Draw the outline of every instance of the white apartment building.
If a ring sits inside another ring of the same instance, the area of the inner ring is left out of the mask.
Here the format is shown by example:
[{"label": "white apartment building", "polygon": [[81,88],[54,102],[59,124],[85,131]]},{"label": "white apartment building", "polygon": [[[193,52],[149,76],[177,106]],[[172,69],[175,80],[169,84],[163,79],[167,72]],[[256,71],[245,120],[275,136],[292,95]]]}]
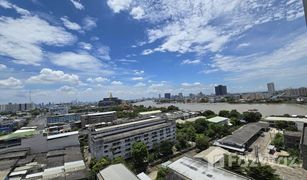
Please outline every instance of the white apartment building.
[{"label": "white apartment building", "polygon": [[158,144],[162,142],[167,140],[173,142],[176,140],[176,124],[174,120],[170,120],[165,117],[150,117],[150,118],[132,121],[126,123],[105,127],[97,129],[92,129],[89,135],[89,143],[90,149],[92,156],[98,159],[102,157],[107,157],[111,159],[115,158],[120,156],[124,158],[128,158],[131,156],[132,146],[134,142],[140,141],[144,142],[147,146],[148,150],[152,149],[154,144]]}]

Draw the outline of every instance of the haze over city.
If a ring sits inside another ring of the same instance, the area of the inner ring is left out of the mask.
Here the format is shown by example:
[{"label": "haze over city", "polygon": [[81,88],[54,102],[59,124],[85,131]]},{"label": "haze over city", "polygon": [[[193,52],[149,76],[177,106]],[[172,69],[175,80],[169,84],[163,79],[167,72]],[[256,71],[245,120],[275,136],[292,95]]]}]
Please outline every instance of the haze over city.
[{"label": "haze over city", "polygon": [[214,94],[214,86],[218,84],[226,84],[230,93],[265,91],[267,82],[275,82],[276,90],[305,86],[307,81],[306,75],[307,37],[302,0],[269,0],[265,1],[253,0],[244,1],[236,0],[224,0],[206,1],[202,0],[188,1],[161,0],[157,1],[111,0],[93,0],[89,1],[65,0],[49,1],[45,0],[13,1],[0,0],[0,103],[17,102],[28,102],[30,94],[33,102],[68,102],[73,100],[86,101],[97,101],[111,92],[122,99],[146,97],[155,97],[166,92],[177,94],[181,92],[185,94],[202,92],[206,94]]}]

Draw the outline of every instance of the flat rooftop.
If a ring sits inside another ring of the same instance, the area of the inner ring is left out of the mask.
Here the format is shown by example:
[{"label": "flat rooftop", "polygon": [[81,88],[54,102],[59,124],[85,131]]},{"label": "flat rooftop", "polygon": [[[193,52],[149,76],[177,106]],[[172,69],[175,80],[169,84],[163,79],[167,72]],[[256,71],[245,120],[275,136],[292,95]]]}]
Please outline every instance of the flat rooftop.
[{"label": "flat rooftop", "polygon": [[149,115],[162,113],[162,111],[160,110],[156,110],[152,111],[140,112],[139,115]]},{"label": "flat rooftop", "polygon": [[218,116],[208,119],[209,122],[214,123],[218,123],[222,122],[226,120],[228,120],[228,118],[219,116]]},{"label": "flat rooftop", "polygon": [[252,123],[245,125],[239,129],[232,133],[234,134],[230,135],[229,135],[217,141],[220,142],[220,143],[226,145],[224,144],[230,145],[239,146],[243,147],[246,143],[260,131],[269,127],[269,125],[268,123],[264,123],[256,122],[257,123]]},{"label": "flat rooftop", "polygon": [[102,170],[97,174],[98,180],[125,180],[123,179],[132,180],[139,180],[136,175],[135,175],[127,168],[122,164],[114,164],[116,165],[111,165]]},{"label": "flat rooftop", "polygon": [[307,118],[303,118],[289,117],[278,117],[268,116],[270,117],[266,117],[262,120],[265,121],[283,121],[296,122],[307,123]]},{"label": "flat rooftop", "polygon": [[101,112],[93,113],[82,115],[83,116],[93,116],[106,115],[113,114],[117,112],[115,111],[110,111],[106,112]]},{"label": "flat rooftop", "polygon": [[301,137],[302,133],[298,131],[285,131],[282,133],[286,136],[292,136],[297,137]]},{"label": "flat rooftop", "polygon": [[152,118],[146,119],[134,121],[120,124],[116,125],[114,125],[106,127],[95,129],[95,131],[104,131],[116,128],[124,127],[127,126],[134,125],[142,123],[154,121],[163,120],[162,118],[158,117],[154,117]]},{"label": "flat rooftop", "polygon": [[194,122],[198,119],[206,119],[206,117],[204,116],[196,116],[198,117],[189,118],[184,120],[180,119],[176,120],[176,123],[183,124],[187,122]]},{"label": "flat rooftop", "polygon": [[5,140],[16,139],[30,137],[38,133],[36,129],[21,129],[17,130],[14,132],[0,137],[0,140]]},{"label": "flat rooftop", "polygon": [[193,159],[187,157],[183,157],[168,165],[168,167],[177,173],[183,176],[193,180],[245,180],[248,179],[244,177],[230,172],[228,171],[223,170],[210,165],[207,163]]}]

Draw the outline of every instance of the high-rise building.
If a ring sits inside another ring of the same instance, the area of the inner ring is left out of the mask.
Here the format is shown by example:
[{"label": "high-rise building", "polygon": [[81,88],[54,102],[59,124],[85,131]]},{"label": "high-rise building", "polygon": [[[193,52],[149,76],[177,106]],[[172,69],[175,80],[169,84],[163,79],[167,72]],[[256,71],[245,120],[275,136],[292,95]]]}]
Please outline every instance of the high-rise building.
[{"label": "high-rise building", "polygon": [[178,93],[178,97],[181,98],[183,98],[183,93]]},{"label": "high-rise building", "polygon": [[171,99],[171,93],[165,93],[164,96],[165,99]]},{"label": "high-rise building", "polygon": [[273,82],[269,83],[267,83],[268,92],[270,93],[274,93],[275,91],[275,87]]},{"label": "high-rise building", "polygon": [[227,86],[223,85],[219,85],[215,87],[215,92],[216,96],[220,96],[227,95]]}]

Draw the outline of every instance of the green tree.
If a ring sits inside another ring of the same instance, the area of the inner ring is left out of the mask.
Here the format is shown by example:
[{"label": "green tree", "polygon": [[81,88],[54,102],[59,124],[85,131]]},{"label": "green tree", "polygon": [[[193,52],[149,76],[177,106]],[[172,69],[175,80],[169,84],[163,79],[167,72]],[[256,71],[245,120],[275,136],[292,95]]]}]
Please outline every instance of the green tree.
[{"label": "green tree", "polygon": [[160,167],[158,170],[158,171],[157,175],[156,180],[164,180],[167,175],[170,171],[168,168]]},{"label": "green tree", "polygon": [[252,122],[256,122],[260,120],[262,116],[263,115],[259,112],[252,112],[246,111],[248,112],[243,112],[243,119],[247,121],[248,123]]},{"label": "green tree", "polygon": [[135,142],[132,146],[132,157],[135,168],[138,172],[141,172],[146,170],[147,169],[148,161],[148,152],[146,144],[143,142]]},{"label": "green tree", "polygon": [[97,173],[102,169],[108,166],[109,164],[110,166],[110,161],[106,158],[104,157],[99,160],[98,161],[94,160],[93,161],[91,170],[95,173]]},{"label": "green tree", "polygon": [[173,149],[172,151],[173,143],[169,141],[162,141],[160,144],[159,149],[160,153],[162,156],[163,157],[167,157],[173,154]]},{"label": "green tree", "polygon": [[197,119],[194,124],[194,127],[196,131],[196,133],[204,133],[208,128],[208,121],[204,118],[199,118],[201,119]]},{"label": "green tree", "polygon": [[186,127],[181,130],[181,132],[185,133],[188,141],[196,142],[195,141],[196,135],[196,131],[194,127],[192,125],[187,127]]},{"label": "green tree", "polygon": [[208,148],[209,146],[209,142],[208,137],[207,137],[202,134],[197,136],[196,137],[196,148],[198,148],[200,150],[204,150]]},{"label": "green tree", "polygon": [[230,116],[230,112],[227,110],[221,110],[218,115],[224,117],[229,117]]},{"label": "green tree", "polygon": [[112,164],[120,164],[118,163],[126,164],[125,159],[124,161],[124,157],[123,159],[120,155],[119,157],[117,157],[112,160]]},{"label": "green tree", "polygon": [[241,114],[236,110],[231,110],[229,113],[229,117],[232,118],[240,118]]},{"label": "green tree", "polygon": [[243,174],[244,169],[240,166],[245,163],[243,159],[242,161],[238,156],[233,156],[225,154],[224,155],[224,168],[228,170],[232,171],[239,174]]},{"label": "green tree", "polygon": [[270,166],[268,165],[261,165],[260,163],[255,167],[249,167],[246,169],[247,175],[248,176],[256,180],[278,180],[280,179],[278,175],[275,174],[275,171],[277,171]]},{"label": "green tree", "polygon": [[184,133],[179,131],[179,132],[176,133],[176,141],[177,139],[176,146],[175,144],[177,150],[180,150],[188,147],[188,143],[186,134]]},{"label": "green tree", "polygon": [[208,118],[208,117],[212,117],[216,115],[213,111],[209,110],[207,110],[203,112],[202,115]]},{"label": "green tree", "polygon": [[271,143],[272,144],[278,149],[282,149],[284,146],[284,138],[282,134],[281,133],[277,133]]}]

